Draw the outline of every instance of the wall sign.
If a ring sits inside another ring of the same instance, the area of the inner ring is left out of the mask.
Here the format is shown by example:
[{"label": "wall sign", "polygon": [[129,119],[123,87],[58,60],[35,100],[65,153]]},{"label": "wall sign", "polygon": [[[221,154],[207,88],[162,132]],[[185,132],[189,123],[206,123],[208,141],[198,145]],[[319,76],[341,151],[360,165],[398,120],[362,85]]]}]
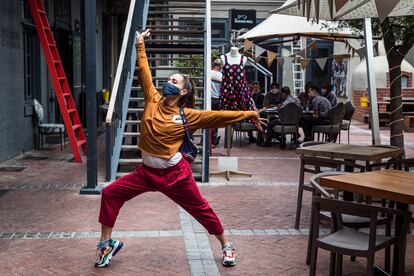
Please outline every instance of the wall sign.
[{"label": "wall sign", "polygon": [[17,31],[5,29],[1,28],[0,33],[1,46],[5,48],[15,49],[19,49],[20,47],[19,33]]},{"label": "wall sign", "polygon": [[230,23],[230,29],[233,30],[239,30],[243,28],[251,29],[252,28],[256,26],[256,10],[242,10],[232,9],[229,11]]}]

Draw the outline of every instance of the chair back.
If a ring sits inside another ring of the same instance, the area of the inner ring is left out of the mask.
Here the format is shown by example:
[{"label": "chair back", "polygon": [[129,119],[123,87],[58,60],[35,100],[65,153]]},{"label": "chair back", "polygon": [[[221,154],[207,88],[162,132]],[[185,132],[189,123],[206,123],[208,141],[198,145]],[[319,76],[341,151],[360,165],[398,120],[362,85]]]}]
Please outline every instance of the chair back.
[{"label": "chair back", "polygon": [[332,172],[328,172],[320,173],[314,175],[310,178],[310,182],[313,188],[317,195],[321,195],[322,197],[329,198],[335,198],[335,196],[327,191],[327,190],[320,185],[320,179],[321,177],[330,176],[340,175],[347,174],[347,172],[333,171]]},{"label": "chair back", "polygon": [[38,121],[38,123],[42,123],[44,119],[44,113],[42,105],[35,99],[34,98],[33,102],[36,115],[36,117]]},{"label": "chair back", "polygon": [[352,102],[353,101],[348,101],[344,104],[345,110],[345,114],[343,119],[348,121],[352,121],[351,120],[353,116],[355,111],[355,107]]},{"label": "chair back", "polygon": [[300,119],[302,114],[302,110],[299,106],[292,102],[283,107],[278,110],[278,114],[281,125],[298,125]]},{"label": "chair back", "polygon": [[343,119],[345,115],[345,109],[344,104],[340,102],[334,107],[330,110],[328,115],[331,122],[331,124],[335,125],[337,124],[341,124]]}]

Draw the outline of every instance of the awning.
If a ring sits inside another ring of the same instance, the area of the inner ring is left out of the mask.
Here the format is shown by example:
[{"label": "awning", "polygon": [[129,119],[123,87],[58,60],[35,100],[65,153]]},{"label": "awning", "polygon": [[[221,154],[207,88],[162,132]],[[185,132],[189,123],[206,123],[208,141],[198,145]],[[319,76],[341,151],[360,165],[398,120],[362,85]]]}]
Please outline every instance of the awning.
[{"label": "awning", "polygon": [[[397,16],[414,15],[414,5],[413,0],[343,0],[288,0],[279,8],[271,11],[271,13],[300,16],[305,16],[309,18],[315,18],[327,20],[347,20],[352,19],[375,18],[379,17],[381,21],[388,16]],[[300,1],[300,9],[298,9],[298,2]]]},{"label": "awning", "polygon": [[[245,38],[251,41],[260,42],[269,39],[274,38],[303,36],[308,37],[332,40],[337,40],[342,41],[347,38],[353,38],[352,30],[346,29],[339,31],[329,31],[337,28],[337,23],[321,20],[318,25],[316,22],[308,21],[305,17],[276,14],[272,14],[264,21],[251,30],[237,38],[238,41],[243,41]],[[297,11],[297,6],[294,7]]]}]

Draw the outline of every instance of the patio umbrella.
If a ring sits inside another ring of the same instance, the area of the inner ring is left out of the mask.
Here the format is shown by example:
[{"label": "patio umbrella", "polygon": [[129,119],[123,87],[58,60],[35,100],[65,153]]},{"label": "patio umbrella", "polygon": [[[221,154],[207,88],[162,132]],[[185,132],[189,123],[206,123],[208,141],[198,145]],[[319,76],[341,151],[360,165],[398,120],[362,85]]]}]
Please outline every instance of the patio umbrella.
[{"label": "patio umbrella", "polygon": [[283,6],[270,12],[273,13],[304,16],[308,18],[335,20],[364,19],[364,33],[367,65],[368,81],[368,87],[370,102],[372,141],[374,145],[381,144],[379,128],[377,98],[375,78],[375,74],[373,68],[373,49],[371,17],[379,17],[380,21],[384,20],[388,16],[401,16],[414,15],[414,9],[413,0],[322,0],[287,0]]},{"label": "patio umbrella", "polygon": [[288,37],[298,37],[302,36],[316,38],[339,41],[345,41],[345,39],[354,37],[353,33],[350,29],[346,29],[339,31],[330,31],[337,27],[337,23],[330,21],[320,20],[319,23],[308,21],[305,17],[277,14],[271,14],[267,19],[249,31],[235,39],[241,41],[247,39],[254,42],[261,42],[270,39]]}]

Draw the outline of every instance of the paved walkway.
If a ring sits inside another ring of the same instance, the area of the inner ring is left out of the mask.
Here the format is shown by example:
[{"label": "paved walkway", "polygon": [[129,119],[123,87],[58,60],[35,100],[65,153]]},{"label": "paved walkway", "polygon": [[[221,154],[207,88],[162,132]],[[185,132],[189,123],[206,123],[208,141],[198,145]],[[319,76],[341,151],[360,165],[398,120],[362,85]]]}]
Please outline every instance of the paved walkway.
[{"label": "paved walkway", "polygon": [[[227,233],[235,243],[239,256],[238,266],[231,268],[223,268],[220,263],[221,255],[219,243],[212,237],[191,217],[167,198],[158,193],[147,193],[126,203],[120,214],[115,227],[114,237],[124,240],[125,247],[107,269],[95,269],[93,265],[95,258],[95,245],[99,236],[100,227],[97,221],[100,201],[100,196],[80,196],[79,191],[86,178],[84,165],[68,162],[70,155],[69,148],[62,152],[56,147],[40,152],[31,152],[26,158],[8,162],[8,166],[17,165],[25,167],[21,172],[0,172],[0,189],[7,189],[11,191],[0,197],[0,275],[110,275],[238,275],[308,275],[308,266],[304,263],[308,231],[310,195],[305,193],[301,225],[299,230],[293,229],[295,211],[299,161],[293,149],[280,150],[278,146],[271,148],[263,148],[247,144],[247,139],[240,149],[237,145],[232,151],[232,156],[239,156],[239,170],[253,172],[252,178],[232,177],[229,182],[220,177],[212,177],[210,183],[200,183],[200,189],[221,219]],[[370,142],[369,130],[358,124],[352,128],[351,143],[366,144]],[[349,258],[344,259],[344,275],[360,275],[365,267],[365,260],[358,258],[356,262],[350,262]],[[414,275],[414,236],[410,235],[408,239],[407,258],[407,275]],[[320,251],[318,262],[318,275],[327,275],[329,256],[327,252]],[[99,180],[104,181],[103,136],[99,138]],[[414,134],[406,134],[407,156],[414,156]],[[217,159],[211,158],[211,170],[217,169]],[[376,264],[383,265],[383,256],[381,252],[377,257]],[[384,143],[388,140],[388,131],[382,131]],[[221,145],[214,153],[225,153]],[[328,231],[323,227],[322,234]]]}]

